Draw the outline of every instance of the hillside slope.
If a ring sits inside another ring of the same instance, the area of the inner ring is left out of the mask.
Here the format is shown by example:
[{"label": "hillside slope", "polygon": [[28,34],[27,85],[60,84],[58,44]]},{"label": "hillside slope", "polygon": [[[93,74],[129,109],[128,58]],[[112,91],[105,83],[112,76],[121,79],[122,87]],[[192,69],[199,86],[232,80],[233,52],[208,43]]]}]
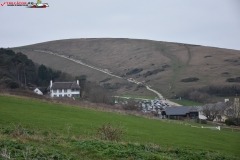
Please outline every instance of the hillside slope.
[{"label": "hillside slope", "polygon": [[[126,87],[119,87],[113,88],[120,93],[130,92],[138,94],[144,90],[138,87],[127,84],[127,82],[123,80],[115,78],[94,70],[71,62],[49,54],[35,51],[36,50],[49,51],[74,58],[88,64],[99,68],[108,70],[116,75],[123,77],[136,79],[137,81],[144,82],[164,95],[173,96],[178,91],[185,88],[194,86],[195,87],[208,85],[212,84],[221,85],[238,84],[226,82],[226,78],[235,78],[240,76],[240,51],[208,47],[193,45],[145,40],[125,39],[72,39],[52,41],[15,48],[13,49],[16,51],[20,51],[28,56],[29,58],[38,63],[46,65],[50,67],[64,71],[74,75],[87,75],[89,80],[93,80],[99,83],[99,81],[109,78],[112,79],[104,83],[109,83],[116,87],[119,83]],[[195,77],[199,79],[198,81],[186,83],[180,81],[183,79],[190,78]],[[153,94],[148,91],[143,94]]]}]

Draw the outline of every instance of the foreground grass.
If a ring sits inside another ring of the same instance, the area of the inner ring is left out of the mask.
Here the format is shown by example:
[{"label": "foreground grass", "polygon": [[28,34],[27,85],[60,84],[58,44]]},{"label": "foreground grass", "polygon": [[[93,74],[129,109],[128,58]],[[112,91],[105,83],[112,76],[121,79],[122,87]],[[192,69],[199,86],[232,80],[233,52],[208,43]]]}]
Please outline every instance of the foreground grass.
[{"label": "foreground grass", "polygon": [[229,155],[233,155],[240,156],[239,148],[240,148],[240,131],[231,132],[231,130],[223,129],[220,131],[197,128],[192,128],[187,125],[183,125],[172,123],[168,123],[158,120],[149,119],[128,115],[124,115],[94,110],[86,109],[78,107],[69,106],[44,102],[32,99],[24,99],[12,97],[0,96],[0,124],[2,128],[4,128],[15,125],[20,124],[29,129],[60,133],[65,135],[79,137],[84,137],[87,139],[92,139],[96,134],[96,129],[100,126],[109,122],[113,124],[118,124],[123,126],[125,134],[122,141],[129,143],[139,143],[145,145],[152,143],[158,145],[163,149],[173,148],[174,151],[177,148],[203,152],[217,152]]},{"label": "foreground grass", "polygon": [[131,143],[122,142],[122,143],[111,142],[94,139],[83,139],[74,136],[70,137],[65,135],[54,132],[30,130],[25,129],[21,126],[18,126],[14,128],[9,127],[7,128],[0,128],[0,149],[1,147],[0,157],[7,159],[52,159],[60,160],[91,159],[156,159],[172,160],[175,159],[204,159],[213,160],[215,159],[236,160],[240,159],[238,157],[221,154],[215,152],[203,151],[187,150],[178,148],[174,149],[170,148],[168,149],[164,149],[157,145],[150,143],[147,144]]}]

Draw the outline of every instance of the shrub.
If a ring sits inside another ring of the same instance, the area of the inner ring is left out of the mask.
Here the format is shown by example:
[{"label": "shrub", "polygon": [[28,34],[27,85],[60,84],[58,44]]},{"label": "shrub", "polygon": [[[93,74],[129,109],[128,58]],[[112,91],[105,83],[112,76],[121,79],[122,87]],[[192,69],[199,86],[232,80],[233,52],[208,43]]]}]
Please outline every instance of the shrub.
[{"label": "shrub", "polygon": [[197,118],[196,120],[195,118],[195,121],[196,123],[207,124],[207,120]]},{"label": "shrub", "polygon": [[200,123],[203,124],[207,124],[207,120],[200,119]]},{"label": "shrub", "polygon": [[138,103],[132,100],[128,101],[125,105],[124,103],[123,107],[126,111],[127,110],[140,110],[141,109],[138,105]]},{"label": "shrub", "polygon": [[15,128],[11,134],[13,137],[25,136],[30,135],[34,135],[34,131],[29,130],[25,129],[22,125],[16,125]]},{"label": "shrub", "polygon": [[123,133],[122,126],[117,125],[116,127],[115,127],[109,123],[108,124],[104,124],[99,128],[97,130],[97,136],[102,140],[113,141],[117,141],[117,142],[121,140],[123,136]]},{"label": "shrub", "polygon": [[190,78],[182,79],[181,82],[195,82],[199,80],[199,78],[193,77]]},{"label": "shrub", "polygon": [[98,82],[106,82],[112,79],[113,78],[107,78],[105,79],[104,79]]},{"label": "shrub", "polygon": [[156,74],[165,70],[162,68],[161,69],[157,69],[150,71],[148,71],[144,74],[142,74],[146,77]]},{"label": "shrub", "polygon": [[230,126],[231,125],[235,125],[235,124],[233,120],[234,119],[226,119],[225,122],[226,125]]},{"label": "shrub", "polygon": [[229,74],[229,72],[224,72],[221,74]]},{"label": "shrub", "polygon": [[209,55],[208,56],[204,56],[204,58],[213,57]]},{"label": "shrub", "polygon": [[240,77],[235,77],[237,78],[229,78],[225,81],[228,82],[240,82]]},{"label": "shrub", "polygon": [[14,89],[19,88],[19,84],[16,82],[12,81],[8,83],[8,87],[11,87],[9,88]]},{"label": "shrub", "polygon": [[198,118],[196,118],[195,121],[196,123],[200,123],[200,119]]},{"label": "shrub", "polygon": [[175,119],[175,117],[173,116],[169,116],[169,119]]},{"label": "shrub", "polygon": [[138,69],[140,68],[135,68],[137,69],[134,69],[126,73],[126,75],[130,75],[138,73],[144,70],[142,68]]}]

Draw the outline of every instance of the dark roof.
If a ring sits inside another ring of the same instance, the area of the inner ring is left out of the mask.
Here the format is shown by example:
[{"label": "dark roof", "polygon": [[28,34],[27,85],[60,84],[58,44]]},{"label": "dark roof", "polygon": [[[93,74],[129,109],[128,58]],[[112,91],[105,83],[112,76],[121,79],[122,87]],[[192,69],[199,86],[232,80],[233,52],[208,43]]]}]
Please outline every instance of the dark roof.
[{"label": "dark roof", "polygon": [[202,111],[202,107],[200,106],[193,106],[192,108],[191,106],[189,112],[197,112]]},{"label": "dark roof", "polygon": [[52,85],[51,89],[80,89],[80,86],[75,82],[54,82]]},{"label": "dark roof", "polygon": [[229,102],[221,102],[206,104],[204,105],[203,108],[206,107],[210,109],[213,107],[217,107],[216,108],[221,110],[225,110],[230,107],[233,103],[228,101]]},{"label": "dark roof", "polygon": [[192,107],[168,107],[166,110],[166,115],[185,115],[186,113],[190,113],[189,112],[191,108]]}]

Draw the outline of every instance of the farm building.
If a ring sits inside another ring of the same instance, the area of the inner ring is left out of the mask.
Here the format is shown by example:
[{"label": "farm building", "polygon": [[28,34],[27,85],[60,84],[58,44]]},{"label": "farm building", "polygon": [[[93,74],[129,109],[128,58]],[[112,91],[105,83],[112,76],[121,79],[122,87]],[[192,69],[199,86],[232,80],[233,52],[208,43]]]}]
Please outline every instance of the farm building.
[{"label": "farm building", "polygon": [[42,91],[37,88],[35,90],[34,88],[34,92],[37,94],[42,95],[44,94],[41,92]]},{"label": "farm building", "polygon": [[80,97],[80,88],[78,79],[76,83],[75,81],[73,82],[54,82],[50,81],[50,86],[49,84],[48,90],[50,94],[51,97]]},{"label": "farm building", "polygon": [[199,110],[195,107],[168,107],[162,114],[166,116],[166,118],[174,117],[172,118],[176,119],[189,119],[198,118],[199,114]]}]

